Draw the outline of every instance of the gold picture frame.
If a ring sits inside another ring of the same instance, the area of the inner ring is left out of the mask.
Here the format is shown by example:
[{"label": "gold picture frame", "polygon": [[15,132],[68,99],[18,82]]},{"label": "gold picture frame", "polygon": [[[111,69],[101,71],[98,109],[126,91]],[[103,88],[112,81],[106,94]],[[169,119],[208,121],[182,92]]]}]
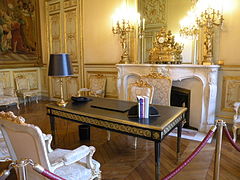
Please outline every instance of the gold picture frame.
[{"label": "gold picture frame", "polygon": [[41,49],[40,26],[39,6],[37,0],[13,0],[9,1],[5,0],[1,0],[0,3],[0,69],[6,68],[27,67],[33,67],[42,65],[41,54]]}]

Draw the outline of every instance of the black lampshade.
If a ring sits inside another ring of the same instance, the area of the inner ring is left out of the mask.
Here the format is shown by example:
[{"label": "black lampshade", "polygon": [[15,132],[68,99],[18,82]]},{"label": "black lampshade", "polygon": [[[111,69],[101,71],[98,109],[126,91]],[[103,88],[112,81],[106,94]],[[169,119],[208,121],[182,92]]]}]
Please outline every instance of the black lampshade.
[{"label": "black lampshade", "polygon": [[73,73],[71,61],[68,54],[50,54],[50,58],[48,74],[50,76],[69,76],[73,75]]}]

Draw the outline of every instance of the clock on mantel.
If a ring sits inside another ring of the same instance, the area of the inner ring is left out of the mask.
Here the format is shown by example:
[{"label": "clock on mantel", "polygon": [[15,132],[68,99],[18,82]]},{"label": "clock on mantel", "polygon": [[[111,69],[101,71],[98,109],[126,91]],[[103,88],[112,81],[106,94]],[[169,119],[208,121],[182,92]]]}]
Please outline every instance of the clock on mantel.
[{"label": "clock on mantel", "polygon": [[162,64],[180,64],[182,61],[182,56],[181,54],[183,49],[183,45],[177,42],[175,42],[175,38],[172,34],[170,30],[168,31],[164,30],[166,29],[161,29],[159,33],[157,35],[155,40],[153,44],[153,48],[150,50],[149,57],[149,63]]}]

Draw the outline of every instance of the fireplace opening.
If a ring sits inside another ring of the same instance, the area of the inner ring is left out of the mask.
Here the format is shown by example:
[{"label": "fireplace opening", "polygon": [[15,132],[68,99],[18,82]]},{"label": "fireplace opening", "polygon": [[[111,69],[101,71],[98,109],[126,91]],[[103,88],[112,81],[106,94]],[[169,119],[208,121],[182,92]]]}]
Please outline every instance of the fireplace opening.
[{"label": "fireplace opening", "polygon": [[171,93],[171,106],[186,107],[187,109],[185,116],[186,122],[183,127],[186,128],[191,129],[198,130],[197,128],[193,127],[191,127],[189,122],[190,120],[190,102],[191,94],[191,90],[186,89],[174,86],[172,86]]}]

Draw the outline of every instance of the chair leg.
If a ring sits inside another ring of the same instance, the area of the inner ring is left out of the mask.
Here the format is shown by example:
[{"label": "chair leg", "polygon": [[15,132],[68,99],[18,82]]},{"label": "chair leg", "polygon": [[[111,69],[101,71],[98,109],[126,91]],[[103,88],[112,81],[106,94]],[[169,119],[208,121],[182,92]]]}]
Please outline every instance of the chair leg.
[{"label": "chair leg", "polygon": [[26,96],[23,97],[24,101],[24,106],[26,106]]},{"label": "chair leg", "polygon": [[38,96],[36,94],[36,103],[38,103]]},{"label": "chair leg", "polygon": [[135,137],[134,140],[134,149],[138,148],[137,147],[137,137]]},{"label": "chair leg", "polygon": [[111,134],[109,130],[107,130],[107,141],[110,141],[111,137]]},{"label": "chair leg", "polygon": [[237,127],[233,125],[232,129],[233,133],[233,141],[236,142],[237,136]]},{"label": "chair leg", "polygon": [[20,109],[19,104],[17,101],[17,109]]},{"label": "chair leg", "polygon": [[96,180],[101,180],[102,179],[101,175],[101,171],[98,176],[95,178],[93,179]]}]

